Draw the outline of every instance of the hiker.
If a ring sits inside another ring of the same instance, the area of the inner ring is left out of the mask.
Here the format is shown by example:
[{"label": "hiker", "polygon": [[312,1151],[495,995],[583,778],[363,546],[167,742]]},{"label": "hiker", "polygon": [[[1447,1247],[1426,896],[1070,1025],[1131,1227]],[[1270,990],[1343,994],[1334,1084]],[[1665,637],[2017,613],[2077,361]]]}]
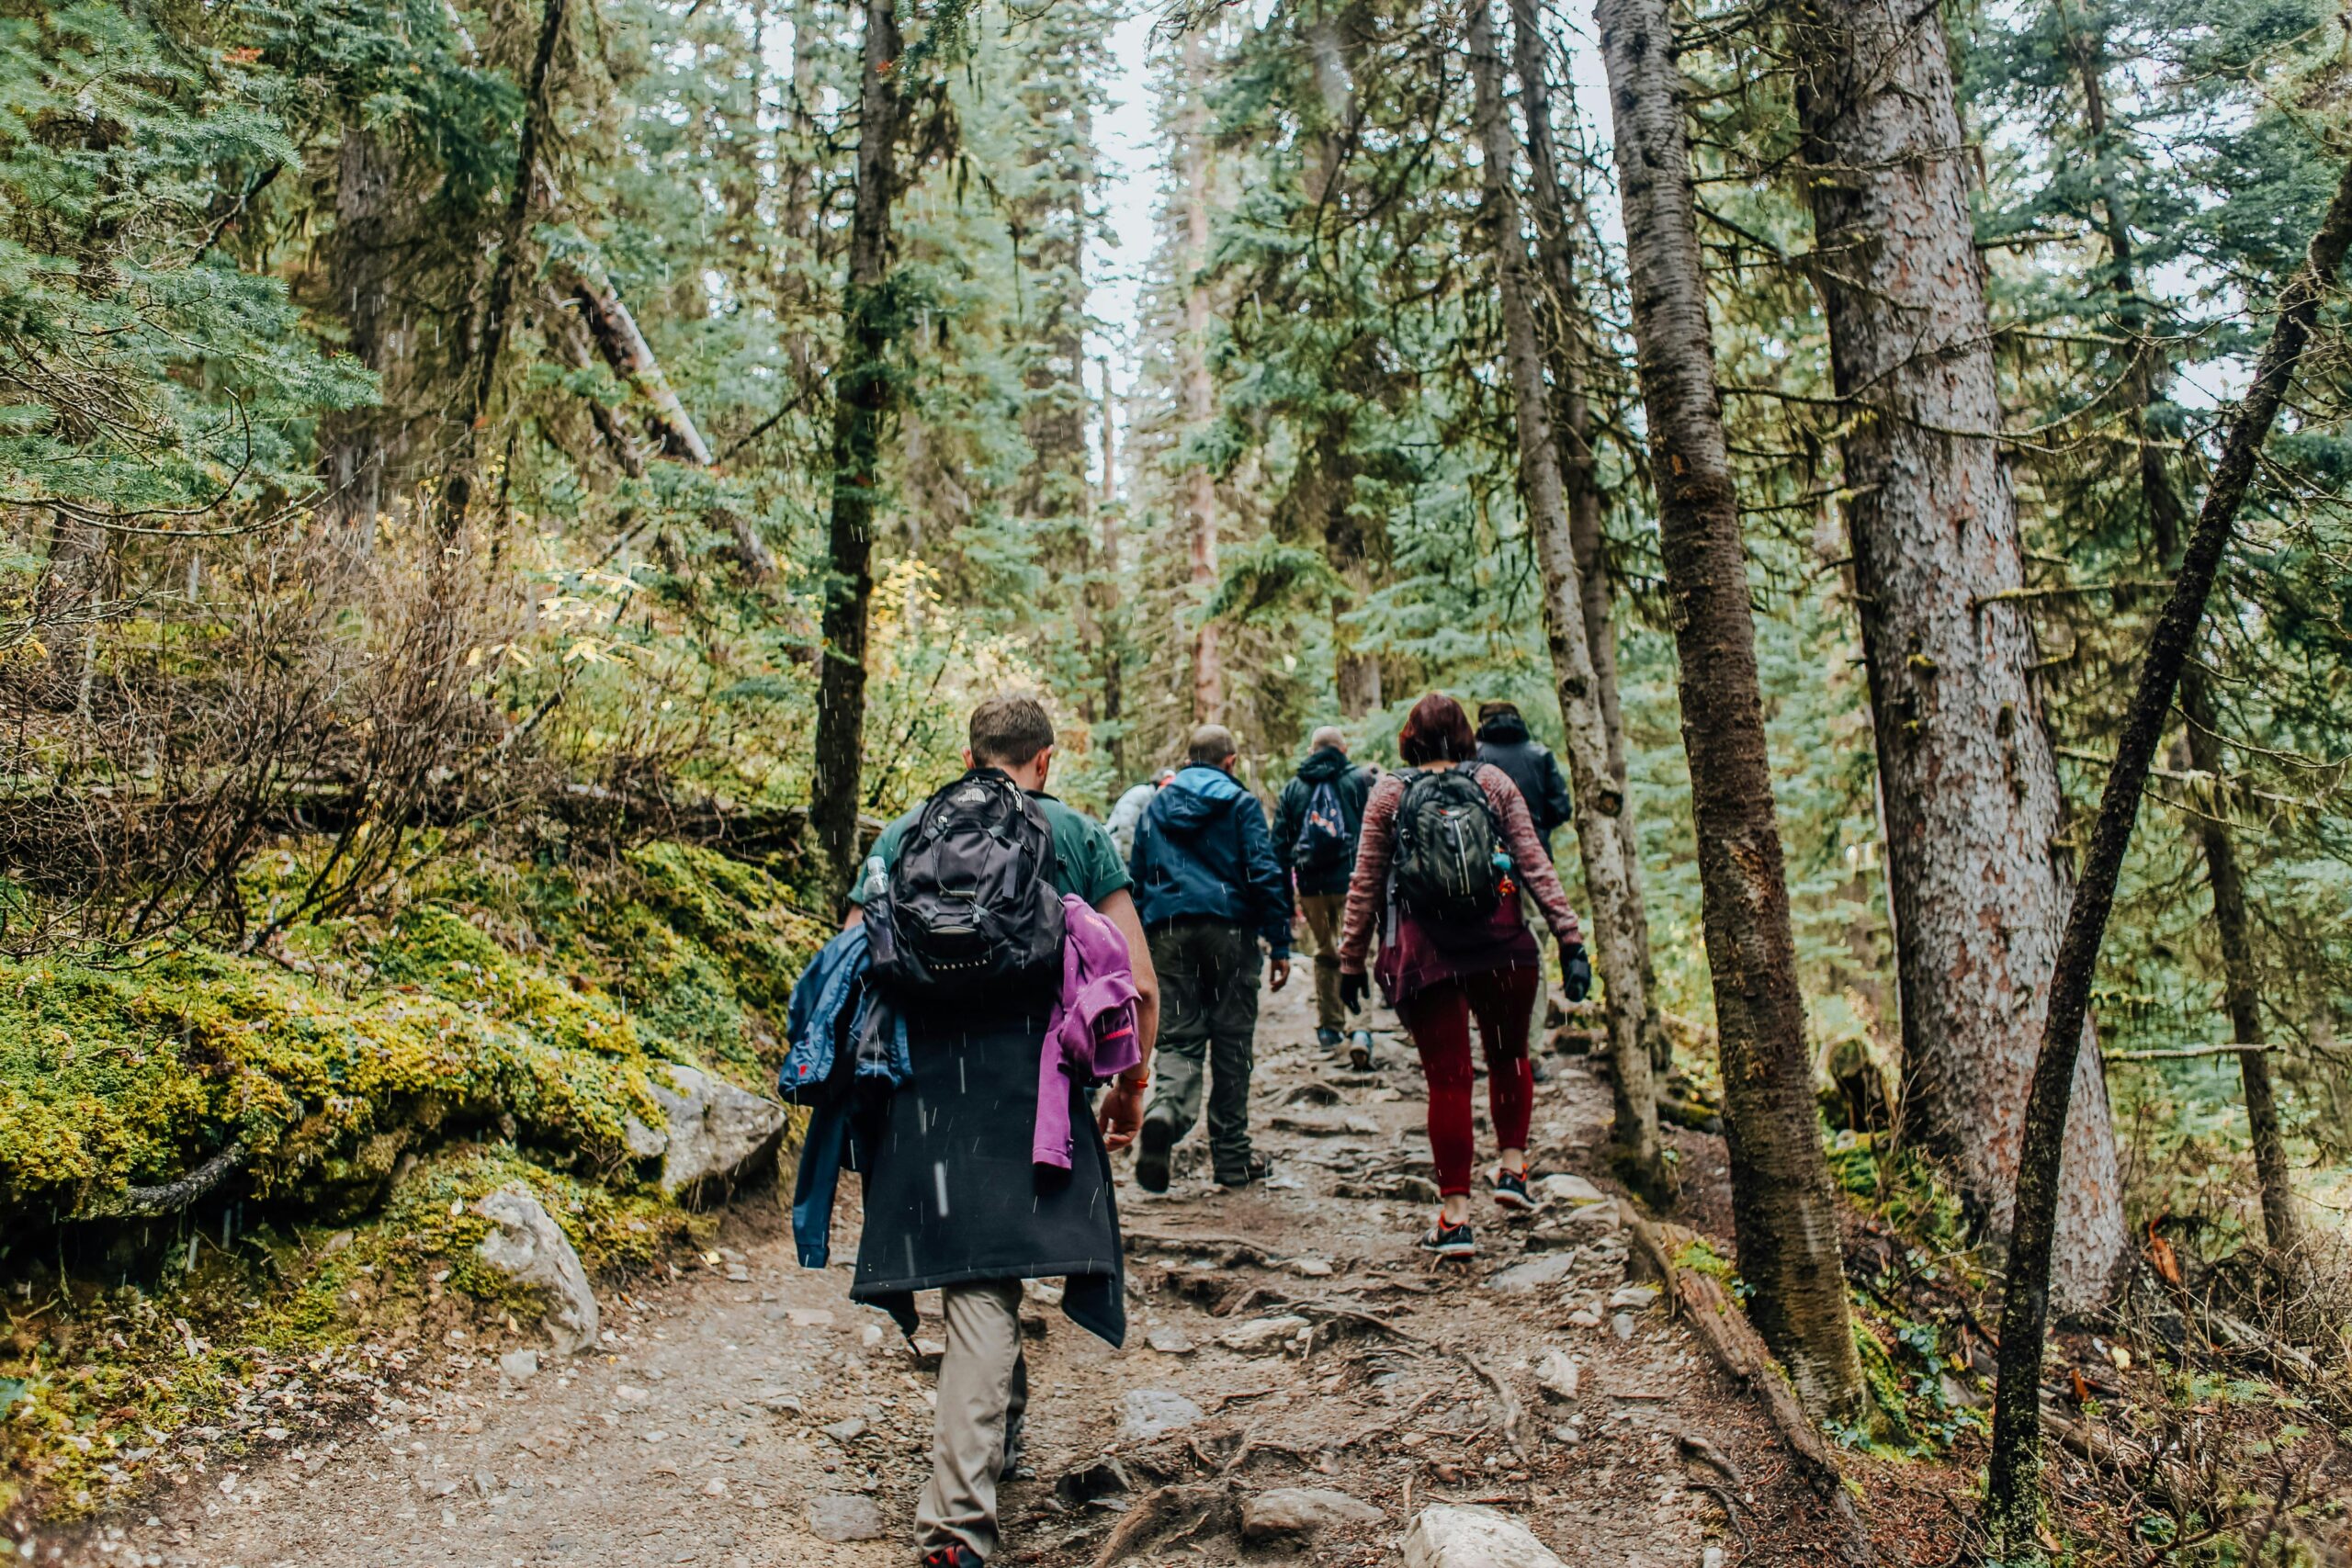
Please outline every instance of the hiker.
[{"label": "hiker", "polygon": [[[1372,788],[1372,774],[1350,761],[1344,732],[1327,725],[1312,732],[1307,753],[1279,796],[1272,837],[1277,860],[1295,886],[1296,904],[1314,946],[1317,1045],[1334,1052],[1342,1044],[1345,1016],[1340,998],[1339,936],[1364,805]],[[1351,1064],[1359,1071],[1373,1066],[1373,1039],[1369,1029],[1358,1028],[1347,1039]]]},{"label": "hiker", "polygon": [[[1546,747],[1532,739],[1526,722],[1516,705],[1508,701],[1488,701],[1479,705],[1476,760],[1502,769],[1518,786],[1548,859],[1553,857],[1553,832],[1572,819],[1571,798],[1555,755]],[[1539,963],[1530,1003],[1531,1040],[1542,1040],[1547,1010],[1546,978]],[[1521,890],[1524,914],[1532,925],[1536,914],[1523,884]],[[1549,1078],[1540,1055],[1534,1058],[1532,1071],[1539,1084]]]},{"label": "hiker", "polygon": [[1571,796],[1555,755],[1546,747],[1532,739],[1525,720],[1516,705],[1508,701],[1487,701],[1479,705],[1476,760],[1501,769],[1520,790],[1547,858],[1551,858],[1553,833],[1572,820]]},{"label": "hiker", "polygon": [[1468,717],[1453,697],[1432,692],[1412,708],[1397,741],[1406,768],[1380,780],[1366,803],[1340,942],[1342,1000],[1351,1012],[1360,1009],[1370,989],[1364,966],[1376,931],[1381,936],[1376,975],[1419,1054],[1429,1088],[1428,1125],[1442,1209],[1419,1246],[1441,1258],[1467,1258],[1476,1250],[1468,1203],[1475,1147],[1470,1021],[1476,1018],[1488,1070],[1489,1109],[1500,1160],[1490,1175],[1496,1202],[1509,1213],[1531,1209],[1525,1156],[1534,1089],[1529,1049],[1530,1004],[1541,955],[1514,886],[1525,885],[1558,944],[1569,996],[1580,1000],[1591,983],[1579,928],[1518,788],[1499,768],[1478,762]]},{"label": "hiker", "polygon": [[1163,767],[1148,779],[1125,791],[1114,804],[1105,824],[1123,865],[1132,854],[1136,826],[1158,791],[1175,777],[1176,769]]},{"label": "hiker", "polygon": [[1290,912],[1286,884],[1258,802],[1232,775],[1238,750],[1230,729],[1207,724],[1193,731],[1186,766],[1155,797],[1139,823],[1130,869],[1166,1011],[1158,1086],[1141,1126],[1135,1178],[1147,1191],[1163,1192],[1170,1183],[1170,1150],[1199,1120],[1206,1078],[1208,1138],[1214,1178],[1229,1190],[1269,1176],[1270,1163],[1252,1150],[1247,1122],[1258,999],[1259,942],[1272,952],[1271,987],[1278,992],[1288,979]]},{"label": "hiker", "polygon": [[[881,1102],[851,1109],[853,1156],[865,1176],[865,1219],[851,1299],[887,1309],[910,1338],[918,1326],[914,1292],[941,1289],[946,1346],[937,1379],[933,1471],[916,1507],[917,1544],[925,1568],[978,1568],[996,1550],[998,1483],[1015,1464],[1028,1390],[1019,1317],[1024,1279],[1063,1278],[1063,1312],[1116,1348],[1125,1334],[1122,1249],[1109,1153],[1132,1142],[1142,1120],[1158,1015],[1158,983],[1125,871],[1102,828],[1045,793],[1056,740],[1049,716],[1032,697],[991,698],[971,715],[967,773],[884,829],[866,862],[851,921],[869,937],[868,997],[817,995],[806,1030],[796,1030],[786,1081],[838,1071]],[[831,1173],[804,1161],[794,1210],[803,1262],[824,1262],[818,1200],[830,1219]],[[836,1067],[836,1036],[854,1040],[855,1068]],[[1087,1090],[1109,1077],[1098,1116],[1088,1108]]]}]

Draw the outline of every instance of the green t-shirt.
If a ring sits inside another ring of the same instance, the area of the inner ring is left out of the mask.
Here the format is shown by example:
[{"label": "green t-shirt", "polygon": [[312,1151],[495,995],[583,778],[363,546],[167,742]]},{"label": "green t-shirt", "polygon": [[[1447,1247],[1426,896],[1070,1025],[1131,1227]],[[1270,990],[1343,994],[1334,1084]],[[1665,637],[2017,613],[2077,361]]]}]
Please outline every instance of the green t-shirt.
[{"label": "green t-shirt", "polygon": [[[1130,886],[1133,882],[1106,829],[1096,821],[1046,794],[1029,792],[1049,826],[1058,863],[1058,874],[1052,880],[1057,893],[1077,895],[1089,905],[1099,907],[1109,895]],[[879,859],[885,868],[894,865],[903,840],[921,813],[917,807],[893,821],[881,832],[868,855]],[[853,898],[861,905],[867,901],[869,881],[862,875]]]}]

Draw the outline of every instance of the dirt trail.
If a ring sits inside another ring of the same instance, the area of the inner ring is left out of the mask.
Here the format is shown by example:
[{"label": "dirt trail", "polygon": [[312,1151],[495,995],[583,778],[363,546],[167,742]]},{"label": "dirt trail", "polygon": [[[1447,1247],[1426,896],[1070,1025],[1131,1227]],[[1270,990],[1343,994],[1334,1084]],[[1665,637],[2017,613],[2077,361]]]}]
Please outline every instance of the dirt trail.
[{"label": "dirt trail", "polygon": [[[1090,1565],[1129,1507],[1167,1483],[1180,1510],[1128,1562],[1391,1563],[1412,1511],[1431,1501],[1481,1501],[1521,1518],[1570,1564],[1699,1568],[1719,1542],[1726,1563],[1814,1561],[1780,1448],[1678,1325],[1625,1298],[1624,1245],[1608,1216],[1554,1205],[1530,1224],[1477,1213],[1483,1253],[1472,1268],[1431,1266],[1410,1245],[1430,1211],[1419,1070],[1390,1024],[1374,1073],[1350,1074],[1315,1049],[1306,974],[1262,1017],[1252,1122],[1279,1168],[1270,1185],[1230,1196],[1213,1187],[1189,1138],[1169,1195],[1121,1189],[1131,1253],[1131,1338],[1116,1353],[1035,1302],[1027,1478],[1008,1485],[1001,1562]],[[773,1202],[760,1199],[728,1218],[715,1268],[664,1287],[606,1298],[607,1352],[510,1382],[478,1341],[448,1346],[447,1365],[327,1442],[221,1461],[46,1560],[212,1568],[706,1564],[712,1568],[904,1568],[913,1498],[927,1469],[929,1377],[883,1316],[847,1302],[848,1267],[800,1270]],[[1570,1060],[1537,1092],[1536,1169],[1586,1173],[1609,1116],[1606,1088]],[[1243,1542],[1234,1529],[1237,1500],[1275,1487],[1336,1487],[1381,1511],[1300,1541]],[[1154,1438],[1119,1430],[1134,1391],[1181,1395],[1201,1418]],[[810,1533],[810,1508],[849,1520],[870,1503],[887,1535],[837,1543]],[[1578,1363],[1574,1400],[1548,1398],[1535,1380],[1553,1348]],[[1678,1443],[1682,1433],[1703,1440],[1741,1472],[1737,1485]],[[1519,1418],[1508,1430],[1487,1375],[1505,1382]],[[836,1259],[854,1254],[854,1205],[837,1230]],[[1720,1163],[1719,1145],[1685,1151]]]}]

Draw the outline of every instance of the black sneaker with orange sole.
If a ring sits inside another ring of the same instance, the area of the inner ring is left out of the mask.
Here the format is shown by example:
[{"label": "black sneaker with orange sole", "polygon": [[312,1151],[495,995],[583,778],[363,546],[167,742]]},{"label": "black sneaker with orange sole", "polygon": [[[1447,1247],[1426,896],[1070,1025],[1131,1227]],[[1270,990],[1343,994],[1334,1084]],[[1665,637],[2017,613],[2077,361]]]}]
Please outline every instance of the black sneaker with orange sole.
[{"label": "black sneaker with orange sole", "polygon": [[1476,1248],[1473,1229],[1467,1223],[1449,1224],[1441,1213],[1432,1226],[1420,1239],[1419,1246],[1422,1250],[1442,1258],[1467,1258],[1475,1255]]}]

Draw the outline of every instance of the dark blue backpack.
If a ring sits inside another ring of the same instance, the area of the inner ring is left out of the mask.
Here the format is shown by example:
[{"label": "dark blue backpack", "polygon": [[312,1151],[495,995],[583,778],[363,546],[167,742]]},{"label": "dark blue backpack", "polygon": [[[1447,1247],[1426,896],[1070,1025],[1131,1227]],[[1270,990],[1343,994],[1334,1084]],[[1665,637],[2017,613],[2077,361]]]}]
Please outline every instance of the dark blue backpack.
[{"label": "dark blue backpack", "polygon": [[1340,797],[1330,779],[1317,781],[1309,796],[1292,857],[1295,869],[1310,872],[1332,871],[1352,863],[1355,835],[1348,824]]}]

